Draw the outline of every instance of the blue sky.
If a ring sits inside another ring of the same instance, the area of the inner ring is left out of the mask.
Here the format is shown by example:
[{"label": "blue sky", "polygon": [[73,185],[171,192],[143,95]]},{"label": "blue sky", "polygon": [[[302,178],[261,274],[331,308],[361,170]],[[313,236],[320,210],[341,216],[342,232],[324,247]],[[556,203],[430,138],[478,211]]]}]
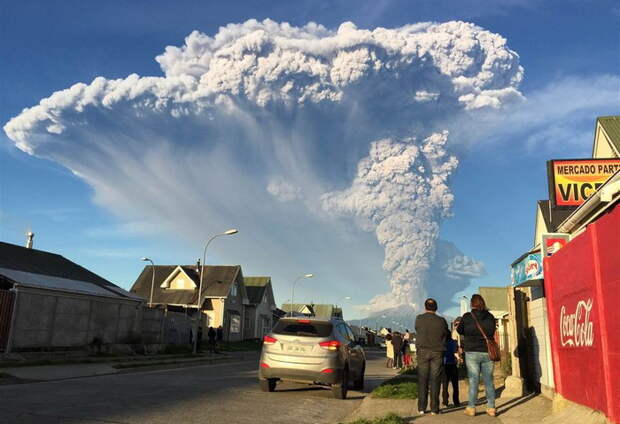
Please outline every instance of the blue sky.
[{"label": "blue sky", "polygon": [[[225,24],[268,18],[300,27],[311,20],[335,31],[343,21],[353,21],[359,29],[390,28],[426,21],[465,20],[506,38],[510,49],[517,52],[525,74],[519,90],[531,103],[531,116],[524,111],[495,122],[490,129],[476,134],[476,143],[466,141],[454,147],[461,163],[450,179],[455,199],[451,217],[442,221],[440,239],[453,243],[462,254],[483,263],[486,273],[471,280],[468,292],[479,285],[506,285],[509,280],[508,264],[532,245],[535,200],[547,198],[545,161],[552,158],[587,157],[591,151],[595,116],[620,113],[620,8],[613,1],[527,1],[487,2],[475,1],[261,2],[136,1],[132,2],[34,1],[1,2],[1,79],[0,121],[4,124],[24,109],[77,82],[90,83],[95,77],[124,78],[133,73],[143,76],[163,74],[155,59],[168,45],[179,46],[193,29],[212,36]],[[27,229],[36,232],[35,247],[58,252],[128,289],[143,267],[137,258],[150,255],[157,263],[192,263],[201,253],[201,237],[191,238],[167,229],[145,208],[140,216],[127,216],[125,205],[109,203],[89,184],[58,163],[25,154],[4,133],[0,134],[0,240],[22,245]],[[218,240],[210,252],[209,263],[242,263],[246,275],[273,274],[279,303],[288,298],[289,283],[298,273],[315,272],[316,280],[299,286],[299,299],[346,304],[344,296],[351,296],[354,304],[362,304],[385,290],[385,272],[381,269],[383,250],[372,235],[351,229],[324,237],[324,241],[343,254],[328,265],[318,249],[322,240],[299,240],[302,226],[315,225],[320,234],[321,220],[303,222],[284,218],[256,225],[272,225],[273,240],[244,239],[244,227],[235,239]],[[271,259],[251,260],[251,251],[273,251]],[[126,181],[130,184],[149,190],[147,181]],[[369,282],[356,281],[370,271]],[[235,248],[235,242],[250,246],[245,249]],[[349,269],[363,269],[353,276]]]}]

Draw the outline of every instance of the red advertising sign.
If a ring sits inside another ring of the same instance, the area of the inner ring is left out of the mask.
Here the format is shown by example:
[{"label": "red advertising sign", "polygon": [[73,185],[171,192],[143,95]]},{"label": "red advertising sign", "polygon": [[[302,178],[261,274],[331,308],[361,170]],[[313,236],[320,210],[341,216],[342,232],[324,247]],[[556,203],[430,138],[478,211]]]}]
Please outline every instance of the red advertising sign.
[{"label": "red advertising sign", "polygon": [[549,194],[553,206],[568,207],[573,207],[581,205],[593,193],[611,176],[620,169],[620,159],[572,159],[568,160],[554,160],[548,161]]},{"label": "red advertising sign", "polygon": [[557,391],[567,399],[603,412],[614,422],[620,422],[620,337],[618,337],[617,324],[620,320],[620,247],[620,205],[588,227],[585,231],[552,256],[544,258],[545,282],[554,365],[554,374]]},{"label": "red advertising sign", "polygon": [[563,247],[570,241],[570,237],[568,234],[556,233],[552,233],[548,234],[542,234],[542,248],[543,256],[550,256],[557,252]]}]

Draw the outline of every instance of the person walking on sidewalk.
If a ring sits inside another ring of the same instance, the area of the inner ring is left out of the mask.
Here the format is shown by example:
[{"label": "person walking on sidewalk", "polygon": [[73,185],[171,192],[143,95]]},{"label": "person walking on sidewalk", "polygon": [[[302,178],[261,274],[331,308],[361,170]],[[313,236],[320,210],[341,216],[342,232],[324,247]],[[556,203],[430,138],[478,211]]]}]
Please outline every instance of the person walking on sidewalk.
[{"label": "person walking on sidewalk", "polygon": [[403,359],[402,351],[403,341],[402,336],[400,332],[394,332],[392,338],[392,342],[394,354],[394,360],[393,369],[400,369],[402,366],[402,357]]},{"label": "person walking on sidewalk", "polygon": [[403,342],[402,352],[403,354],[403,365],[406,369],[407,368],[411,365],[411,358],[410,343],[409,338],[406,338],[406,333]]},{"label": "person walking on sidewalk", "polygon": [[216,332],[214,328],[213,327],[209,327],[207,335],[208,336],[208,340],[209,352],[212,353],[216,353]]},{"label": "person walking on sidewalk", "polygon": [[487,344],[484,336],[481,332],[481,328],[488,339],[493,339],[496,327],[495,317],[487,310],[485,302],[482,296],[478,294],[474,294],[471,299],[471,313],[465,313],[457,327],[457,332],[463,336],[462,340],[469,383],[469,390],[468,405],[464,411],[466,415],[475,416],[475,408],[477,400],[480,373],[484,383],[487,401],[487,414],[493,417],[496,416],[495,401],[495,390],[493,380],[494,363],[489,357]]},{"label": "person walking on sidewalk", "polygon": [[386,367],[391,369],[394,365],[394,350],[392,342],[392,335],[393,334],[389,333],[385,336],[386,352]]},{"label": "person walking on sidewalk", "polygon": [[430,298],[425,301],[425,313],[418,315],[415,322],[419,393],[418,400],[418,410],[420,414],[424,414],[426,410],[429,388],[430,385],[430,401],[431,413],[434,415],[439,413],[439,399],[440,381],[442,370],[444,353],[446,349],[446,342],[449,331],[446,320],[436,315],[438,305],[434,299]]}]

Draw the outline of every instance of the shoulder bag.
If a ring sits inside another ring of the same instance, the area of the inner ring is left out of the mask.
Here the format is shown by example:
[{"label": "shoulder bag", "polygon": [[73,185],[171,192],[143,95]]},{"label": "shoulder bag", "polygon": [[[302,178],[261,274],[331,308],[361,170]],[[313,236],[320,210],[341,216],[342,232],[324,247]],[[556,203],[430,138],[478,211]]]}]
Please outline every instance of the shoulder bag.
[{"label": "shoulder bag", "polygon": [[494,339],[489,339],[482,328],[478,320],[473,312],[471,314],[475,322],[477,327],[483,336],[486,342],[489,356],[490,360],[495,362],[500,361],[501,357],[500,349],[498,345]]}]

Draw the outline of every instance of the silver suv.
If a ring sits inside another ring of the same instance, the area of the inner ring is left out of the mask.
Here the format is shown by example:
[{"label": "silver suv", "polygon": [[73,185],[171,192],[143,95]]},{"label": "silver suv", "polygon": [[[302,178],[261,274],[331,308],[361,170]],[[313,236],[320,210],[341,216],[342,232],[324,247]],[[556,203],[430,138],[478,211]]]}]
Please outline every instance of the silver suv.
[{"label": "silver suv", "polygon": [[321,385],[330,386],[334,397],[345,400],[350,385],[357,390],[363,390],[366,360],[364,350],[356,341],[353,333],[348,325],[340,318],[325,319],[310,317],[281,318],[270,334],[264,336],[259,368],[259,384],[263,391],[273,392],[278,381],[282,380]]}]

